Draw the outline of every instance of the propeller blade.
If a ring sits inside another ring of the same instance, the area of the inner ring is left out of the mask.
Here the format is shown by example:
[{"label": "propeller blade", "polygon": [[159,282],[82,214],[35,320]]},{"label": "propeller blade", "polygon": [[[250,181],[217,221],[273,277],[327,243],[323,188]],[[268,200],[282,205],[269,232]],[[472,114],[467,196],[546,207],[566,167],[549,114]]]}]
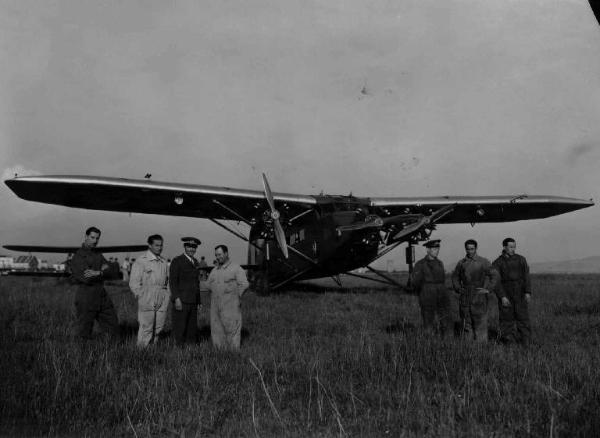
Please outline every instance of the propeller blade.
[{"label": "propeller blade", "polygon": [[289,258],[288,250],[284,231],[278,219],[274,221],[275,231],[275,236],[285,258]]},{"label": "propeller blade", "polygon": [[262,176],[263,178],[263,183],[265,195],[267,199],[271,211],[275,211],[275,208],[273,196],[266,176],[263,172]]},{"label": "propeller blade", "polygon": [[285,258],[289,258],[289,255],[284,231],[279,219],[281,214],[276,210],[273,196],[266,176],[264,173],[262,174],[263,180],[264,192],[271,211],[271,217],[273,221],[276,240]]}]

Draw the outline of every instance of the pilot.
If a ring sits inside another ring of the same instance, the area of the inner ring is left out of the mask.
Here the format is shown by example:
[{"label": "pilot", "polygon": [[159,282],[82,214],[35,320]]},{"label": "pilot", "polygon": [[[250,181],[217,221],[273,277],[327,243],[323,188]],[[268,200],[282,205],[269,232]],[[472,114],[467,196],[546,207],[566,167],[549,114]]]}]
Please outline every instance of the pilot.
[{"label": "pilot", "polygon": [[516,241],[509,237],[502,240],[503,250],[500,256],[492,263],[499,273],[500,281],[496,289],[499,307],[499,318],[500,340],[505,343],[512,343],[519,342],[526,346],[531,342],[531,327],[528,306],[531,300],[531,285],[528,265],[525,257],[515,253]]},{"label": "pilot", "polygon": [[194,256],[201,241],[194,237],[182,237],[184,253],[176,257],[172,261],[169,268],[169,283],[171,291],[171,301],[173,302],[172,317],[172,326],[173,334],[178,345],[182,345],[187,342],[191,343],[195,343],[197,339],[197,323],[198,307],[200,303],[199,263]]},{"label": "pilot", "polygon": [[211,336],[214,347],[236,350],[240,348],[242,322],[242,316],[240,308],[240,299],[249,285],[245,272],[240,266],[229,259],[228,248],[224,245],[217,245],[215,249],[215,256],[217,263],[208,276],[207,285],[211,293],[211,303],[210,316]]},{"label": "pilot", "polygon": [[77,319],[77,335],[84,339],[91,339],[94,321],[97,320],[102,329],[112,335],[119,335],[118,319],[112,302],[108,296],[103,284],[105,279],[117,279],[119,276],[113,265],[109,264],[102,254],[95,250],[102,232],[96,227],[91,227],[86,230],[84,241],[81,248],[77,250],[70,261],[71,277],[76,286],[76,294],[75,303]]},{"label": "pilot", "polygon": [[168,285],[168,269],[166,260],[161,255],[163,247],[163,237],[155,233],[147,238],[148,250],[137,259],[132,267],[129,285],[138,302],[138,315],[139,327],[137,339],[137,346],[144,349],[151,343],[157,344],[159,336],[165,325],[170,296]]},{"label": "pilot", "polygon": [[480,342],[488,341],[488,299],[489,291],[495,289],[495,285],[498,279],[498,273],[487,259],[477,254],[477,241],[470,239],[464,243],[466,256],[457,263],[452,275],[452,284],[454,289],[459,295],[459,299],[461,326],[462,335]]},{"label": "pilot", "polygon": [[427,250],[427,255],[416,263],[414,269],[412,283],[415,289],[419,294],[419,301],[423,323],[423,327],[427,333],[433,331],[434,321],[437,313],[439,324],[439,332],[443,337],[446,333],[448,328],[450,315],[450,299],[448,291],[445,285],[445,272],[443,263],[438,258],[441,240],[437,239],[428,241],[423,245]]}]

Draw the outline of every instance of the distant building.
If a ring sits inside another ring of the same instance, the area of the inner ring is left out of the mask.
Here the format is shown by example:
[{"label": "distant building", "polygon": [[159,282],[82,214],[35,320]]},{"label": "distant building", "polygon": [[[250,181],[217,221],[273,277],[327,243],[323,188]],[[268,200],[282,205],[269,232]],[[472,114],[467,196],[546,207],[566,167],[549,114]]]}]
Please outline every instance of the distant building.
[{"label": "distant building", "polygon": [[14,258],[10,256],[4,255],[0,255],[0,269],[12,269],[14,261]]},{"label": "distant building", "polygon": [[47,260],[40,260],[38,265],[38,269],[42,270],[46,270],[50,269],[50,266]]},{"label": "distant building", "polygon": [[39,261],[36,256],[28,255],[17,256],[12,265],[12,269],[23,270],[37,270],[39,266]]},{"label": "distant building", "polygon": [[64,272],[66,267],[64,263],[59,263],[57,264],[53,264],[52,267],[55,271]]}]

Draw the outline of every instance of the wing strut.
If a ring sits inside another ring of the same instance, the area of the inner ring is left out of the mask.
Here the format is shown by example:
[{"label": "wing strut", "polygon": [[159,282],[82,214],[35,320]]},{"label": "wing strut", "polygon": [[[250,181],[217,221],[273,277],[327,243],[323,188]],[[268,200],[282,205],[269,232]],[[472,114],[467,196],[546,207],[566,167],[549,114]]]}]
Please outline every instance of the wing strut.
[{"label": "wing strut", "polygon": [[391,278],[387,276],[376,270],[370,266],[366,266],[366,268],[372,272],[388,281],[390,283],[398,287],[404,291],[405,287]]},{"label": "wing strut", "polygon": [[247,242],[251,245],[263,252],[264,250],[251,241],[246,237],[240,233],[228,227],[217,220],[212,218],[209,218],[209,220],[239,238]]},{"label": "wing strut", "polygon": [[247,224],[247,225],[251,225],[250,221],[247,220],[232,209],[215,199],[211,200],[217,205],[218,205],[227,211],[235,216],[241,221]]}]

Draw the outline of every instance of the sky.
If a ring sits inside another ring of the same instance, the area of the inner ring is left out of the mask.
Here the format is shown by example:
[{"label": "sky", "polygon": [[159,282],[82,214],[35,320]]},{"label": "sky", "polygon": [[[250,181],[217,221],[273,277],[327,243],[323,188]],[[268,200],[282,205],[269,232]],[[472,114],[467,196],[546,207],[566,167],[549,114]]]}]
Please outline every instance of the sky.
[{"label": "sky", "polygon": [[[139,178],[150,172],[154,180],[262,190],[261,173],[266,172],[274,192],[348,194],[363,196],[500,195],[514,194],[549,195],[599,199],[600,177],[600,29],[586,0],[512,0],[492,3],[477,0],[313,1],[164,1],[0,0],[0,164],[3,180],[16,174],[85,175]],[[3,183],[1,190],[0,244],[79,245],[88,226],[95,225],[103,229],[102,244],[138,244],[153,232],[165,235],[165,254],[172,257],[181,251],[179,236],[196,235],[204,242],[197,253],[211,258],[214,245],[228,243],[234,259],[245,263],[246,245],[207,220],[80,210],[19,200]],[[509,235],[517,239],[518,251],[535,263],[600,255],[600,211],[594,207],[546,220],[484,225],[441,225],[433,236],[442,240],[441,260],[452,265],[463,255],[463,241],[473,237],[480,242],[480,254],[492,259],[501,251],[501,240]],[[404,251],[398,248],[387,257],[403,269]]]}]

